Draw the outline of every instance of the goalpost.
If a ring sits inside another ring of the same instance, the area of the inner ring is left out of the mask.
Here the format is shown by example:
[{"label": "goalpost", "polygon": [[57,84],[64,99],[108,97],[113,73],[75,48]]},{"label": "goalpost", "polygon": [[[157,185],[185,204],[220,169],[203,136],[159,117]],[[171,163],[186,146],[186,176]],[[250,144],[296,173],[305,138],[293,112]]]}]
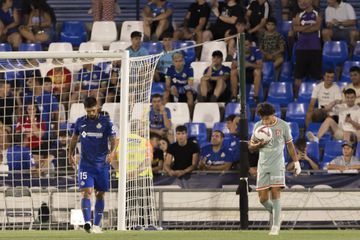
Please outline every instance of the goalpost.
[{"label": "goalpost", "polygon": [[[77,118],[86,114],[81,100],[88,95],[95,96],[101,104],[104,114],[108,114],[118,132],[119,151],[118,158],[114,161],[110,179],[110,192],[105,194],[105,207],[103,221],[103,228],[123,230],[157,225],[151,167],[151,158],[149,140],[149,120],[148,115],[153,74],[161,54],[134,58],[130,58],[127,51],[108,52],[2,52],[0,56],[0,95],[4,100],[0,109],[7,113],[0,121],[0,145],[1,151],[0,178],[1,186],[0,193],[5,201],[0,201],[0,220],[4,229],[73,229],[70,223],[71,209],[81,209],[77,173],[68,163],[68,141],[71,136],[73,125]],[[84,150],[77,146],[76,158],[79,159],[80,152]],[[92,199],[92,210],[94,206],[94,199]]]}]

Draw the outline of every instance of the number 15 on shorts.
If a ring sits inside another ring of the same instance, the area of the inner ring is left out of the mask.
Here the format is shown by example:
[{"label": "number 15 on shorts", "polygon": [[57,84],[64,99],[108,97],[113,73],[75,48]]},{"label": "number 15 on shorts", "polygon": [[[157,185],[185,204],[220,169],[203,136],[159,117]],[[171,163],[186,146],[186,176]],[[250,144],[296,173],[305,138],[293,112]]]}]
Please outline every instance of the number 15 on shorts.
[{"label": "number 15 on shorts", "polygon": [[87,178],[87,172],[80,172],[80,179],[82,180],[86,180]]}]

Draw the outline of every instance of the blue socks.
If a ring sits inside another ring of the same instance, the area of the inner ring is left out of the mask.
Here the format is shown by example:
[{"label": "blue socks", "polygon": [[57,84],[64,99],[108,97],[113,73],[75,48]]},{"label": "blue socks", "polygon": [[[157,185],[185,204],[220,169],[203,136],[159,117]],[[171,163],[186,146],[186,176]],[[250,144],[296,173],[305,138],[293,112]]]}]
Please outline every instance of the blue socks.
[{"label": "blue socks", "polygon": [[95,203],[94,220],[94,225],[99,226],[100,226],[100,223],[103,215],[104,207],[105,203],[104,205],[104,199],[97,199]]},{"label": "blue socks", "polygon": [[81,206],[84,218],[85,223],[88,222],[90,222],[91,218],[91,203],[90,199],[86,198],[83,198],[81,201]]}]

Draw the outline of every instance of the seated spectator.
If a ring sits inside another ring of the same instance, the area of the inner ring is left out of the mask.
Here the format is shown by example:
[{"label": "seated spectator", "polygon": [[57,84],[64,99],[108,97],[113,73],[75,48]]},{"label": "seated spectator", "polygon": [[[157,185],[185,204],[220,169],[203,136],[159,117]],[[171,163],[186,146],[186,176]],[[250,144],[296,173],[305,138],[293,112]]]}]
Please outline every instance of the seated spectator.
[{"label": "seated spectator", "polygon": [[341,0],[328,0],[328,5],[325,10],[325,17],[326,27],[322,31],[323,42],[327,41],[336,40],[336,41],[345,40],[353,46],[354,48],[359,37],[359,33],[356,27],[357,22],[355,13],[354,9],[352,5]]},{"label": "seated spectator", "polygon": [[279,32],[276,31],[276,27],[277,23],[276,19],[272,17],[271,17],[267,20],[266,27],[266,31],[261,35],[260,40],[259,47],[263,55],[263,60],[266,61],[270,61],[274,63],[274,66],[278,77],[280,70],[281,66],[284,61],[285,42],[282,36]]},{"label": "seated spectator", "polygon": [[212,53],[212,64],[204,70],[204,75],[201,79],[200,86],[200,90],[199,101],[203,102],[207,102],[209,100],[212,102],[218,102],[216,101],[224,102],[228,102],[230,93],[230,81],[229,83],[231,69],[228,67],[223,65],[223,56],[222,52],[217,50]]},{"label": "seated spectator", "polygon": [[164,154],[162,150],[159,147],[160,136],[156,134],[151,134],[150,137],[150,142],[153,149],[153,153],[152,160],[151,165],[152,163],[152,170],[153,174],[159,174],[162,172],[163,168],[164,158]]},{"label": "seated spectator", "polygon": [[26,42],[34,43],[38,42],[42,43],[47,42],[51,40],[55,34],[54,27],[56,24],[56,19],[54,11],[45,0],[41,0],[37,1],[31,1],[31,11],[27,22],[25,26],[21,26],[19,29],[21,35],[28,41]]},{"label": "seated spectator", "polygon": [[307,132],[307,136],[309,140],[318,142],[325,133],[329,130],[331,130],[334,138],[340,140],[350,141],[355,135],[359,141],[360,137],[360,107],[357,105],[355,105],[356,95],[355,91],[352,89],[347,89],[345,92],[345,103],[336,105],[333,110],[335,115],[338,115],[338,124],[333,117],[327,117],[321,125],[316,137],[312,132]]},{"label": "seated spectator", "polygon": [[[303,170],[318,170],[319,168],[318,164],[307,155],[307,149],[306,140],[303,138],[299,138],[301,139],[298,139],[295,145],[295,146],[300,164],[300,165]],[[295,162],[291,161],[287,164],[286,169],[288,171],[293,171],[294,169],[294,163]]]},{"label": "seated spectator", "polygon": [[210,13],[210,8],[206,0],[197,0],[193,3],[191,3],[186,14],[182,28],[180,28],[174,32],[174,40],[189,40],[194,39],[198,43],[202,43],[202,33],[205,29],[207,25]]},{"label": "seated spectator", "polygon": [[107,86],[106,102],[112,103],[115,102],[120,102],[120,96],[121,90],[120,86],[121,68],[121,61],[114,61],[111,66],[110,73],[110,80],[108,88]]},{"label": "seated spectator", "polygon": [[215,23],[211,25],[209,30],[204,31],[202,39],[203,42],[224,38],[226,33],[232,29],[234,30],[236,22],[240,18],[245,18],[244,8],[235,0],[231,0],[225,1],[219,3],[215,0],[212,3],[211,8],[213,13],[217,19]]},{"label": "seated spectator", "polygon": [[[317,84],[312,93],[310,102],[308,108],[306,118],[306,126],[308,126],[310,122],[323,122],[327,116],[331,116],[335,114],[331,111],[336,104],[341,104],[342,95],[341,91],[337,84],[334,82],[335,72],[331,69],[327,69],[323,77],[323,81]],[[318,108],[315,109],[316,102],[318,104]]]},{"label": "seated spectator", "polygon": [[[257,47],[253,47],[250,36],[246,34],[245,41],[245,58],[246,84],[254,84],[254,99],[257,103],[259,100],[259,90],[261,82],[263,57],[260,50]],[[235,54],[232,65],[231,70],[231,95],[232,101],[236,101],[238,93],[238,85],[239,79],[237,65],[237,54]]]},{"label": "seated spectator", "polygon": [[170,145],[170,143],[168,139],[166,138],[160,138],[159,143],[159,149],[162,150],[164,156],[164,160],[166,159],[166,155],[167,155],[168,148]]},{"label": "seated spectator", "polygon": [[187,129],[185,126],[181,125],[176,128],[176,142],[169,146],[168,150],[164,164],[164,170],[169,176],[176,177],[181,181],[181,187],[187,188],[188,186],[186,180],[190,178],[191,172],[195,170],[198,164],[199,154],[199,147],[197,143],[188,140]]},{"label": "seated spectator", "polygon": [[197,92],[193,88],[193,82],[194,78],[193,73],[193,69],[189,65],[185,65],[184,57],[181,52],[174,53],[172,58],[173,60],[173,65],[168,68],[166,75],[166,91],[164,95],[164,101],[167,102],[170,100],[172,102],[187,102],[191,113],[193,112],[194,106],[194,100]]},{"label": "seated spectator", "polygon": [[169,32],[165,32],[163,35],[163,42],[162,40],[163,47],[163,51],[166,53],[160,57],[154,76],[154,81],[159,82],[165,82],[165,77],[167,70],[172,64],[172,58],[173,54],[167,52],[171,52],[173,49],[173,41],[172,34]]},{"label": "seated spectator", "polygon": [[16,104],[14,96],[9,82],[2,79],[1,81],[0,79],[0,121],[8,132],[11,132],[13,124],[13,115],[15,115],[16,114],[15,109]]},{"label": "seated spectator", "polygon": [[77,82],[73,83],[73,92],[71,98],[73,102],[82,101],[85,97],[90,96],[97,97],[100,101],[100,103],[103,103],[106,91],[107,85],[108,87],[109,78],[108,74],[99,67],[91,63],[85,63],[78,73],[76,78]]},{"label": "seated spectator", "polygon": [[[285,21],[292,20],[297,14],[301,12],[301,10],[298,3],[298,0],[281,0],[282,12],[282,19]],[[320,5],[320,0],[312,0],[312,5],[313,5],[315,9],[319,9]]]},{"label": "seated spectator", "polygon": [[355,147],[353,143],[349,142],[345,142],[342,146],[342,151],[343,155],[337,157],[330,162],[327,166],[327,170],[338,170],[342,172],[348,170],[360,170],[360,161],[357,157],[353,156]]},{"label": "seated spectator", "polygon": [[343,90],[352,89],[356,92],[356,96],[357,96],[355,103],[359,105],[360,103],[360,67],[356,66],[354,66],[350,68],[350,75],[351,83],[345,86]]},{"label": "seated spectator", "polygon": [[220,131],[216,130],[212,133],[211,140],[211,145],[208,145],[201,148],[200,155],[199,169],[209,171],[226,171],[230,170],[233,164],[234,160],[236,160],[232,154],[229,149],[223,146],[224,134]]},{"label": "seated spectator", "polygon": [[312,79],[320,80],[322,75],[321,71],[322,67],[322,54],[320,36],[320,32],[322,19],[312,5],[312,0],[303,0],[299,1],[299,5],[303,12],[298,14],[293,21],[293,30],[298,34],[298,40],[296,46],[296,61],[294,73],[295,80],[294,87],[294,95],[296,99],[298,96],[298,91],[300,87],[301,83],[304,78],[308,77]]},{"label": "seated spectator", "polygon": [[253,38],[257,43],[260,38],[261,34],[265,31],[265,26],[267,21],[270,16],[271,12],[271,7],[268,1],[269,0],[253,0],[247,8],[246,16],[248,19],[249,24],[249,28],[248,33],[252,35]]},{"label": "seated spectator", "polygon": [[156,134],[160,136],[161,137],[167,137],[171,142],[173,139],[171,119],[171,115],[170,110],[166,107],[164,106],[162,96],[158,94],[154,94],[153,96],[152,94],[152,104],[149,115],[150,127],[150,133]]},{"label": "seated spectator", "polygon": [[52,90],[53,94],[57,97],[58,101],[62,103],[65,103],[69,101],[71,84],[72,80],[72,74],[68,68],[64,66],[56,66],[47,72],[46,76],[50,78],[53,84],[53,88]]},{"label": "seated spectator", "polygon": [[137,31],[135,31],[131,33],[131,46],[130,46],[125,50],[129,50],[129,56],[132,57],[137,57],[149,55],[148,50],[141,46],[142,40],[141,42],[142,33]]},{"label": "seated spectator", "polygon": [[[146,41],[152,40],[155,41],[161,40],[160,38],[164,32],[173,32],[172,22],[173,8],[173,4],[165,0],[150,0],[144,8],[142,13],[144,21],[144,35]],[[153,34],[155,34],[153,38]]]},{"label": "seated spectator", "polygon": [[[240,34],[245,32],[246,30],[247,22],[245,18],[238,18],[235,24],[235,29],[231,29],[226,33],[226,37],[228,37]],[[227,43],[228,53],[228,57],[230,57],[230,58],[236,54],[237,48],[237,39],[235,38],[230,38],[224,41]]]},{"label": "seated spectator", "polygon": [[7,42],[12,46],[13,50],[17,50],[19,47],[22,41],[21,36],[18,30],[18,27],[21,22],[21,14],[18,10],[13,7],[13,1],[11,0],[3,0],[2,2],[1,0],[0,17],[0,37],[2,41],[6,41]]}]

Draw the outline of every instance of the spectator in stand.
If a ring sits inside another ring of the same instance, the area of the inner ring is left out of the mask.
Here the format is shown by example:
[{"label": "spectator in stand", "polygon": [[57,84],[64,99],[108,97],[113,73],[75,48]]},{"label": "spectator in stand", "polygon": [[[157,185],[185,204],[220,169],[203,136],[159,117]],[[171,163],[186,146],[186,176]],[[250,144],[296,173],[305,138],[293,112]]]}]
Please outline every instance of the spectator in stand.
[{"label": "spectator in stand", "polygon": [[198,43],[202,43],[202,33],[205,29],[207,25],[210,13],[210,8],[206,0],[196,0],[195,2],[190,4],[186,15],[184,21],[183,27],[178,29],[174,33],[174,40],[187,40],[194,39]]},{"label": "spectator in stand", "polygon": [[28,41],[26,42],[35,43],[39,42],[42,43],[47,42],[51,40],[55,34],[56,17],[54,11],[45,0],[40,0],[36,1],[31,1],[31,11],[27,22],[25,26],[21,26],[19,29],[21,35]]},{"label": "spectator in stand", "polygon": [[293,27],[294,31],[298,34],[298,39],[296,47],[296,62],[294,74],[295,79],[294,90],[294,95],[297,99],[299,88],[304,77],[308,77],[319,80],[322,74],[321,72],[322,66],[322,56],[320,36],[320,31],[322,19],[312,5],[312,0],[299,0],[299,6],[304,11],[297,15],[293,21]]},{"label": "spectator in stand", "polygon": [[111,66],[110,73],[110,80],[108,88],[107,87],[106,102],[112,103],[115,102],[120,102],[120,94],[121,90],[120,86],[121,68],[121,61],[114,61]]},{"label": "spectator in stand", "polygon": [[180,180],[180,186],[184,188],[188,188],[189,187],[186,181],[190,178],[191,172],[195,170],[198,164],[199,154],[199,147],[197,143],[188,140],[187,129],[185,126],[181,125],[176,127],[176,142],[169,146],[168,150],[164,164],[164,170],[169,176],[176,177]]},{"label": "spectator in stand", "polygon": [[[301,10],[298,3],[298,0],[281,0],[282,12],[282,19],[285,21],[292,20],[297,14],[301,12]],[[312,3],[315,9],[319,9],[320,5],[320,0],[312,0]]]},{"label": "spectator in stand", "polygon": [[150,133],[156,134],[160,136],[161,137],[167,137],[171,142],[173,139],[171,119],[171,115],[170,110],[166,107],[164,106],[162,96],[159,94],[155,94],[153,95],[152,96],[152,104],[151,109],[149,114],[150,128]]},{"label": "spectator in stand", "polygon": [[247,8],[246,17],[248,18],[249,26],[248,33],[252,35],[253,38],[257,43],[258,41],[265,30],[265,26],[267,21],[271,14],[271,8],[269,3],[268,0],[253,0]]},{"label": "spectator in stand", "polygon": [[29,104],[24,106],[25,110],[23,116],[20,116],[17,120],[15,132],[20,134],[24,134],[24,140],[25,146],[29,147],[37,163],[39,163],[40,158],[42,138],[46,131],[46,124],[41,121],[41,113],[38,107],[34,104]]},{"label": "spectator in stand", "polygon": [[245,18],[244,8],[235,0],[231,0],[220,2],[219,4],[217,0],[211,0],[211,9],[213,13],[217,19],[215,23],[211,25],[209,30],[203,32],[202,42],[224,38],[230,30],[235,30],[235,24],[239,18]]},{"label": "spectator in stand", "polygon": [[201,148],[200,155],[199,169],[207,171],[226,171],[230,170],[233,164],[234,160],[236,160],[229,149],[223,146],[224,135],[220,130],[216,130],[212,133],[211,140],[211,144],[205,146]]},{"label": "spectator in stand", "polygon": [[326,28],[322,30],[323,42],[327,41],[336,40],[336,41],[345,40],[350,43],[353,50],[359,37],[359,32],[356,28],[357,21],[356,16],[354,9],[350,3],[343,2],[342,0],[328,0],[328,5],[325,11],[325,16]]},{"label": "spectator in stand", "polygon": [[167,155],[168,148],[170,145],[170,143],[168,139],[166,138],[160,138],[159,143],[159,149],[162,150],[164,156],[164,160],[166,159],[166,155]]},{"label": "spectator in stand", "polygon": [[16,113],[15,108],[16,104],[15,100],[11,87],[10,83],[6,81],[2,78],[0,81],[0,121],[8,132],[12,132],[11,131],[13,124],[13,117]]},{"label": "spectator in stand", "polygon": [[116,0],[92,0],[92,6],[93,20],[96,21],[114,21],[114,12],[116,8]]},{"label": "spectator in stand", "polygon": [[333,117],[327,117],[321,125],[316,137],[312,132],[307,132],[307,136],[309,140],[319,142],[319,139],[329,130],[331,130],[335,139],[349,141],[355,137],[359,140],[360,138],[360,107],[357,105],[355,105],[356,95],[355,91],[352,89],[348,89],[344,91],[345,95],[345,103],[336,105],[333,110],[335,115],[338,115],[338,124]]},{"label": "spectator in stand", "polygon": [[58,101],[62,103],[65,103],[69,101],[71,84],[72,80],[72,75],[70,71],[67,67],[63,66],[55,66],[55,67],[48,71],[46,75],[46,76],[50,78],[53,84],[53,88],[52,90],[53,94],[57,97]]},{"label": "spectator in stand", "polygon": [[125,50],[129,50],[129,53],[130,57],[137,57],[144,56],[149,54],[147,50],[143,47],[141,46],[142,40],[141,42],[142,33],[138,31],[133,31],[131,34],[131,46],[130,46]]},{"label": "spectator in stand", "polygon": [[218,102],[216,101],[224,102],[228,102],[230,93],[230,73],[231,69],[228,67],[223,65],[223,55],[221,51],[216,50],[212,54],[212,64],[204,70],[204,75],[201,79],[200,86],[200,90],[199,101],[203,102],[207,102],[209,100],[212,102]]},{"label": "spectator in stand", "polygon": [[[226,37],[228,37],[239,34],[244,33],[246,30],[247,22],[245,18],[238,18],[235,25],[235,29],[231,29],[226,35]],[[236,54],[237,46],[236,47],[237,42],[236,38],[230,38],[226,40],[225,40],[227,44],[228,48],[228,57],[230,57],[230,58]]]},{"label": "spectator in stand", "polygon": [[160,57],[156,70],[155,69],[154,80],[157,82],[165,82],[165,77],[167,70],[172,64],[172,58],[173,54],[167,52],[171,52],[173,49],[173,38],[172,36],[173,34],[169,32],[165,32],[163,35],[163,39],[162,41],[163,47],[163,51],[165,54]]},{"label": "spectator in stand", "polygon": [[193,112],[194,106],[194,100],[197,92],[193,88],[193,82],[194,78],[193,73],[193,69],[189,65],[185,65],[183,54],[179,52],[173,53],[173,65],[168,68],[166,75],[166,91],[164,95],[164,101],[166,102],[170,101],[175,102],[187,102],[191,113]]},{"label": "spectator in stand", "polygon": [[278,77],[280,70],[281,66],[284,61],[284,56],[285,46],[286,44],[282,36],[279,32],[276,31],[276,27],[277,23],[276,19],[272,17],[271,17],[267,20],[266,27],[266,31],[261,35],[260,40],[259,47],[263,55],[263,60],[266,61],[270,61],[274,63],[274,66]]},{"label": "spectator in stand", "polygon": [[[261,51],[257,47],[253,47],[250,35],[247,34],[245,37],[245,57],[246,79],[246,84],[254,84],[254,99],[257,103],[259,100],[259,90],[261,82],[262,74],[262,69],[263,57]],[[231,75],[230,79],[231,83],[231,97],[232,101],[237,101],[238,89],[238,83],[239,79],[237,65],[237,54],[235,54],[233,60],[231,68]]]},{"label": "spectator in stand", "polygon": [[354,66],[350,68],[350,78],[352,83],[349,84],[344,87],[344,90],[351,89],[353,89],[356,93],[357,98],[356,99],[355,103],[359,105],[360,103],[360,67],[356,66]]},{"label": "spectator in stand", "polygon": [[[319,165],[307,155],[307,144],[305,139],[303,138],[299,138],[301,139],[298,139],[295,145],[295,146],[300,164],[302,170],[317,170],[319,169]],[[294,163],[295,162],[291,161],[287,164],[286,169],[288,171],[294,171]]]},{"label": "spectator in stand", "polygon": [[[173,8],[173,4],[165,0],[150,0],[144,8],[142,14],[144,21],[144,35],[146,41],[152,40],[156,41],[161,39],[163,32],[173,32],[172,22]],[[154,37],[151,36],[155,33]]]},{"label": "spectator in stand", "polygon": [[151,165],[152,163],[152,170],[153,174],[159,174],[162,172],[163,168],[164,158],[164,154],[162,150],[159,147],[160,136],[156,134],[151,134],[150,137],[150,142],[153,149],[153,155]]},{"label": "spectator in stand", "polygon": [[13,6],[13,1],[11,0],[2,0],[1,2],[0,0],[1,5],[0,12],[0,37],[2,41],[6,41],[7,42],[12,46],[13,50],[17,50],[22,42],[21,35],[19,34],[18,27],[20,25],[21,21],[21,16],[17,9],[16,10]]},{"label": "spectator in stand", "polygon": [[327,170],[338,170],[342,172],[348,170],[360,170],[360,161],[357,157],[353,156],[355,147],[353,143],[349,142],[344,142],[342,146],[342,151],[343,155],[337,157],[330,162],[327,166]]},{"label": "spectator in stand", "polygon": [[95,97],[100,100],[100,104],[103,103],[105,96],[109,80],[109,75],[104,72],[101,68],[91,63],[85,63],[78,73],[76,78],[77,82],[73,86],[74,91],[71,97],[72,101],[75,102],[81,101],[86,98],[84,97],[91,96]]},{"label": "spectator in stand", "polygon": [[[336,104],[340,104],[342,99],[342,93],[338,85],[334,82],[335,74],[333,69],[327,69],[323,77],[323,81],[317,84],[315,88],[313,89],[310,103],[308,107],[306,118],[306,127],[312,122],[323,122],[327,116],[334,116],[333,108]],[[318,104],[318,108],[314,110],[316,102]]]}]

